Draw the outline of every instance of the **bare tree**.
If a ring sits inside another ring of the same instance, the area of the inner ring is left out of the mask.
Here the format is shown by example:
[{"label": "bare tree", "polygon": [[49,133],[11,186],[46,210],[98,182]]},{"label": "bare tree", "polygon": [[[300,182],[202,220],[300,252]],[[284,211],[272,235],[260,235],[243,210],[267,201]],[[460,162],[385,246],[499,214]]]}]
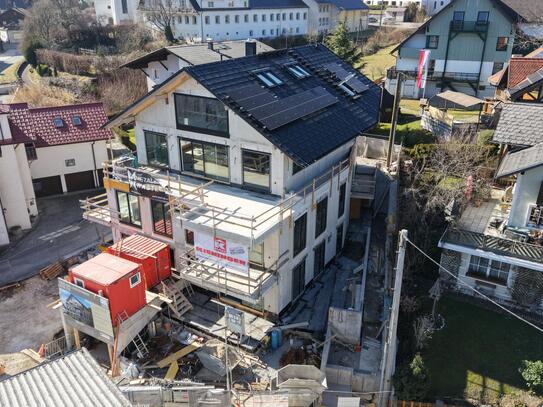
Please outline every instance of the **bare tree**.
[{"label": "bare tree", "polygon": [[158,29],[163,32],[165,37],[168,42],[174,42],[175,40],[172,29],[174,23],[176,10],[175,0],[146,0],[146,14],[148,21]]},{"label": "bare tree", "polygon": [[54,42],[56,38],[60,35],[59,30],[60,18],[53,4],[50,0],[39,0],[33,4],[26,17],[23,24],[23,28],[24,36],[28,38],[32,38],[38,41],[44,45],[49,45]]},{"label": "bare tree", "polygon": [[433,334],[434,330],[433,328],[434,324],[432,318],[429,316],[419,316],[415,321],[413,325],[414,330],[414,334],[416,345],[416,349],[419,350],[425,347],[427,343],[431,338]]}]

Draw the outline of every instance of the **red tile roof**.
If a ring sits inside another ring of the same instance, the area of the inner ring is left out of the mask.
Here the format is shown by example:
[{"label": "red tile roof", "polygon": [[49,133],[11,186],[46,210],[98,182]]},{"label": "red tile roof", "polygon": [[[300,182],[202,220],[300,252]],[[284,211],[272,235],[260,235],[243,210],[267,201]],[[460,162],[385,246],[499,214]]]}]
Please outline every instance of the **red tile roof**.
[{"label": "red tile roof", "polygon": [[[36,147],[41,147],[105,140],[112,136],[111,130],[101,128],[108,120],[101,103],[94,103],[41,108],[29,108],[25,102],[16,104],[0,104],[0,114],[7,113],[12,135],[13,143],[35,142]],[[82,125],[75,125],[72,120],[74,116],[80,116]],[[62,127],[57,127],[53,121],[59,117],[62,121]]]},{"label": "red tile roof", "polygon": [[524,57],[520,58],[514,57],[510,59],[510,64],[508,68],[508,77],[507,88],[509,89],[517,85],[524,80],[528,76],[534,73],[543,68],[543,58],[528,58]]}]

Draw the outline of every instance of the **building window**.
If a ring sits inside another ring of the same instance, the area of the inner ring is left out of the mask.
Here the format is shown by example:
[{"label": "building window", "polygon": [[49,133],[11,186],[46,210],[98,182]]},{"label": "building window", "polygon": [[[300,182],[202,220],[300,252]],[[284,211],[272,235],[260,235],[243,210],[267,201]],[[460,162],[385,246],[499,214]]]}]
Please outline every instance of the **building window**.
[{"label": "building window", "polygon": [[185,230],[185,243],[190,245],[194,245],[194,233],[192,230],[186,229]]},{"label": "building window", "polygon": [[141,276],[139,272],[130,277],[130,288],[133,288],[139,284],[140,284],[141,280]]},{"label": "building window", "polygon": [[210,18],[209,16],[205,16],[204,20],[206,25],[209,25],[210,23]]},{"label": "building window", "polygon": [[296,14],[296,20],[300,20],[300,14],[298,11]]},{"label": "building window", "polygon": [[75,126],[81,126],[82,124],[82,120],[80,116],[76,115],[74,116],[72,116],[72,124]]},{"label": "building window", "polygon": [[318,202],[316,210],[315,236],[315,239],[322,234],[326,230],[327,218],[327,197],[326,197],[319,202]]},{"label": "building window", "polygon": [[509,39],[508,37],[498,37],[497,41],[496,50],[497,51],[507,51]]},{"label": "building window", "polygon": [[229,182],[229,167],[228,146],[189,140],[181,139],[180,144],[183,170],[189,172],[225,182]]},{"label": "building window", "polygon": [[270,21],[274,21],[275,14],[271,13],[273,14],[270,14]]},{"label": "building window", "polygon": [[304,12],[303,15],[303,20],[307,20],[307,12]]},{"label": "building window", "polygon": [[116,191],[117,200],[120,222],[136,226],[141,228],[141,219],[138,196],[120,191]]},{"label": "building window", "polygon": [[263,14],[261,17],[261,21],[264,22],[266,22],[266,14]]},{"label": "building window", "polygon": [[262,30],[262,36],[265,36],[266,34],[266,30],[264,30],[266,29]]},{"label": "building window", "polygon": [[264,267],[264,244],[262,243],[258,245],[252,248],[252,249],[249,253],[249,261],[251,265],[252,266],[256,266],[257,268],[261,267],[260,268]]},{"label": "building window", "polygon": [[314,272],[313,277],[320,275],[324,270],[325,266],[325,255],[326,245],[325,247],[326,242],[324,239],[314,250]]},{"label": "building window", "polygon": [[34,143],[30,142],[32,143],[25,143],[25,150],[27,158],[27,160],[37,160],[37,152]]},{"label": "building window", "polygon": [[178,19],[178,24],[182,24],[182,16],[178,16],[177,21]]},{"label": "building window", "polygon": [[293,258],[297,256],[301,252],[305,249],[306,245],[307,227],[307,213],[306,213],[300,217],[296,220],[294,224],[293,243]]},{"label": "building window", "polygon": [[252,189],[261,190],[269,193],[270,187],[270,154],[256,152],[254,151],[242,150],[243,174],[243,186]]},{"label": "building window", "polygon": [[239,15],[235,15],[235,19],[234,17],[235,23],[239,23]]},{"label": "building window", "polygon": [[477,23],[480,24],[488,23],[489,19],[489,12],[487,11],[479,11],[478,14],[477,19]]},{"label": "building window", "polygon": [[510,268],[510,264],[477,256],[471,256],[467,276],[473,277],[491,281],[503,285],[507,285]]},{"label": "building window", "polygon": [[453,21],[458,22],[463,22],[464,20],[465,12],[463,11],[455,11],[453,15]]},{"label": "building window", "polygon": [[75,285],[76,285],[82,288],[85,288],[85,284],[84,281],[78,278],[74,277],[74,281]]},{"label": "building window", "polygon": [[253,22],[258,22],[258,16],[259,15],[255,14],[253,16]]},{"label": "building window", "polygon": [[225,23],[228,24],[230,23],[230,17],[229,15],[225,15]]},{"label": "building window", "polygon": [[190,22],[189,16],[185,16],[185,24],[189,24]]},{"label": "building window", "polygon": [[211,134],[219,136],[228,137],[228,114],[223,103],[216,99],[204,97],[181,94],[175,94],[175,103],[177,126],[178,129],[184,129],[198,132]]},{"label": "building window", "polygon": [[282,13],[282,20],[285,21],[286,21],[286,18],[287,14],[286,13]]},{"label": "building window", "polygon": [[197,23],[197,18],[198,17],[194,16],[193,15],[192,20],[193,25],[196,25]]},{"label": "building window", "polygon": [[295,64],[297,65],[292,65],[287,67],[288,71],[294,76],[298,79],[302,79],[311,76],[311,74],[304,68],[300,65]]},{"label": "building window", "polygon": [[296,299],[303,291],[305,286],[305,265],[306,259],[304,258],[298,265],[293,268],[292,273],[292,300]]},{"label": "building window", "polygon": [[249,22],[249,16],[250,15],[246,14],[244,16],[244,22],[247,22],[245,23]]},{"label": "building window", "polygon": [[262,71],[254,73],[257,77],[265,86],[269,88],[281,85],[283,84],[283,81],[270,71]]},{"label": "building window", "polygon": [[208,2],[208,8],[214,8],[214,2],[210,2],[212,1]]},{"label": "building window", "polygon": [[280,21],[281,17],[281,15],[282,14],[278,13],[276,15],[276,21]]},{"label": "building window", "polygon": [[65,162],[65,166],[68,167],[72,167],[76,165],[76,162],[74,158],[70,159],[66,159]]},{"label": "building window", "polygon": [[429,49],[437,49],[439,45],[439,36],[435,35],[428,35],[426,39],[426,48]]},{"label": "building window", "polygon": [[345,210],[346,190],[346,183],[345,183],[340,186],[339,194],[338,213],[338,218],[339,218],[344,214]]},{"label": "building window", "polygon": [[57,117],[53,119],[53,122],[56,128],[62,128],[64,126],[64,122],[62,118],[58,117]]},{"label": "building window", "polygon": [[220,24],[220,17],[221,16],[217,15],[215,17],[215,24]]},{"label": "building window", "polygon": [[305,168],[301,166],[300,165],[293,161],[292,173],[293,175],[299,172]]},{"label": "building window", "polygon": [[127,14],[128,13],[127,0],[122,0],[121,2],[122,8],[122,12],[123,14]]},{"label": "building window", "polygon": [[168,151],[167,136],[164,134],[144,130],[144,134],[146,149],[146,155],[148,164],[151,165],[163,167],[168,167],[169,165]]},{"label": "building window", "polygon": [[171,217],[165,203],[160,201],[151,200],[151,204],[153,224],[153,231],[158,234],[170,237],[174,236],[173,235],[172,224]]},{"label": "building window", "polygon": [[502,62],[494,62],[492,71],[492,75],[493,75],[500,71],[504,68],[504,63]]},{"label": "building window", "polygon": [[290,14],[289,12],[289,20],[293,20],[294,13],[293,15],[292,11]]},{"label": "building window", "polygon": [[250,30],[249,32],[249,36],[252,37],[253,35],[253,30]]}]

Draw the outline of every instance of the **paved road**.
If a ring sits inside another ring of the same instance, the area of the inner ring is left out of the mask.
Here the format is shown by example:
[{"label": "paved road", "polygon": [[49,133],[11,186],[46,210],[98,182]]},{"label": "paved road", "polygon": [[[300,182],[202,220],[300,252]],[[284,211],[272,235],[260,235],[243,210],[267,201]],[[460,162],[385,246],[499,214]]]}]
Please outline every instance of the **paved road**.
[{"label": "paved road", "polygon": [[38,207],[40,214],[38,222],[34,229],[15,245],[0,255],[0,286],[30,277],[38,273],[40,269],[57,261],[59,258],[74,254],[83,249],[98,243],[102,237],[109,233],[109,229],[86,221],[82,219],[82,213],[78,201],[88,196],[97,195],[95,191],[38,199]]}]

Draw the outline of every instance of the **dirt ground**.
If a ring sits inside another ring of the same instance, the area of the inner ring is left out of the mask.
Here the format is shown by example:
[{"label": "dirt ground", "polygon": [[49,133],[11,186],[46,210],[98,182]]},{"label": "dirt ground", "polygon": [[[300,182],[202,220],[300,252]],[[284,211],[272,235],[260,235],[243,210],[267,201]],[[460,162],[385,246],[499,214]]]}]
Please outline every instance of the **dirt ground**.
[{"label": "dirt ground", "polygon": [[23,282],[20,287],[7,289],[0,293],[0,354],[15,352],[28,348],[38,350],[41,344],[51,341],[56,333],[62,329],[62,325],[58,308],[54,310],[46,306],[58,298],[58,280],[46,281],[37,276]]}]

